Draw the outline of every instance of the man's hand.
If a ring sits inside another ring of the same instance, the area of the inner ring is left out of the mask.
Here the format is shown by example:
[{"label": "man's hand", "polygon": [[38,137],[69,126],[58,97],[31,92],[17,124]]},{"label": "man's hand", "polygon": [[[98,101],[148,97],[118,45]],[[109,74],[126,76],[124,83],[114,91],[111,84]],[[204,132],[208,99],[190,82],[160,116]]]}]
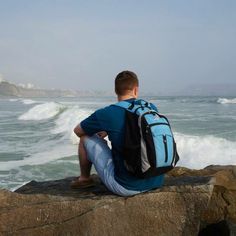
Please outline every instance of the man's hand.
[{"label": "man's hand", "polygon": [[96,134],[99,136],[99,137],[104,139],[107,135],[108,134],[104,131],[101,131]]}]

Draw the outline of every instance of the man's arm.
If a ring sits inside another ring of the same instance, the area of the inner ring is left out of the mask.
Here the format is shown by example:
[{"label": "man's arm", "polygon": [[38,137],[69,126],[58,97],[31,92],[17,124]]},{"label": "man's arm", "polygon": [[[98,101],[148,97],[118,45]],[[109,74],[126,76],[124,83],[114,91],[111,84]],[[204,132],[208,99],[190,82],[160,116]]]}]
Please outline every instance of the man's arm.
[{"label": "man's arm", "polygon": [[[74,128],[74,133],[79,137],[86,135],[86,134],[82,128],[81,128],[80,124],[78,125]],[[101,131],[96,134],[101,138],[105,138],[107,135],[107,133],[105,131]]]},{"label": "man's arm", "polygon": [[82,128],[81,127],[79,123],[74,129],[74,133],[79,137],[86,135],[86,134]]},{"label": "man's arm", "polygon": [[108,134],[105,133],[100,131],[103,131],[103,129],[100,124],[99,120],[97,118],[97,113],[103,111],[101,110],[102,109],[98,110],[93,113],[88,117],[82,121],[74,128],[74,133],[79,137],[86,135],[91,136],[95,134],[98,134],[98,136],[103,138],[104,137]]}]

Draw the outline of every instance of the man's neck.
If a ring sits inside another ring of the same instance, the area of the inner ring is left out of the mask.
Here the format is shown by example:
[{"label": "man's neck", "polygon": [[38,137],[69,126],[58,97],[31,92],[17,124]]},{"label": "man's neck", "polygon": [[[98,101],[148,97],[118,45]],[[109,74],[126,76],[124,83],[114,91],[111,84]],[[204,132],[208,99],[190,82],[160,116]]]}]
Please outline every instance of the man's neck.
[{"label": "man's neck", "polygon": [[131,95],[121,95],[123,96],[119,96],[118,95],[117,100],[120,101],[131,99],[134,98],[135,99],[138,97]]}]

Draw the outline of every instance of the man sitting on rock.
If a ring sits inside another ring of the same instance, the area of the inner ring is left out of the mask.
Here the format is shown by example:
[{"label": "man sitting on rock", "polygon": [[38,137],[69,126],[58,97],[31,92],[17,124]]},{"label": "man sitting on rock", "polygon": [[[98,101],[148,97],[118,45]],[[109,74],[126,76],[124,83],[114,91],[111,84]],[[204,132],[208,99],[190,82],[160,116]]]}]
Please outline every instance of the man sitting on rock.
[{"label": "man sitting on rock", "polygon": [[[83,188],[93,186],[94,182],[90,176],[91,165],[93,164],[101,180],[109,190],[118,195],[125,196],[130,196],[162,186],[164,175],[143,179],[138,178],[129,174],[124,165],[122,154],[122,150],[124,141],[125,129],[125,109],[118,106],[111,105],[95,111],[95,112],[75,127],[74,132],[80,139],[79,147],[78,151],[81,173],[80,177],[75,180],[71,183],[71,188]],[[115,93],[116,91],[118,101],[126,101],[132,103],[138,96],[138,88],[139,82],[136,74],[130,71],[123,71],[116,76],[115,81]],[[111,143],[111,150],[108,146],[107,143],[104,139],[107,135]],[[153,109],[157,109],[156,108],[153,104]]]}]

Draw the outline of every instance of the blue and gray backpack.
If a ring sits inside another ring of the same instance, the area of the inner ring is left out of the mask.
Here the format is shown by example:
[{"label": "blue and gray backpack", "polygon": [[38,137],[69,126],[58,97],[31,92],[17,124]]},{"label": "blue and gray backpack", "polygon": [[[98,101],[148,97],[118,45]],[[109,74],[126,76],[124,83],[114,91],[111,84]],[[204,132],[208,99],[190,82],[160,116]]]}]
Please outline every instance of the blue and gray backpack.
[{"label": "blue and gray backpack", "polygon": [[174,138],[168,119],[153,109],[151,104],[143,100],[134,100],[133,102],[123,101],[117,103],[114,105],[124,108],[126,111],[125,134],[123,153],[125,167],[130,173],[140,178],[147,178],[163,174],[174,168],[179,159]]}]

